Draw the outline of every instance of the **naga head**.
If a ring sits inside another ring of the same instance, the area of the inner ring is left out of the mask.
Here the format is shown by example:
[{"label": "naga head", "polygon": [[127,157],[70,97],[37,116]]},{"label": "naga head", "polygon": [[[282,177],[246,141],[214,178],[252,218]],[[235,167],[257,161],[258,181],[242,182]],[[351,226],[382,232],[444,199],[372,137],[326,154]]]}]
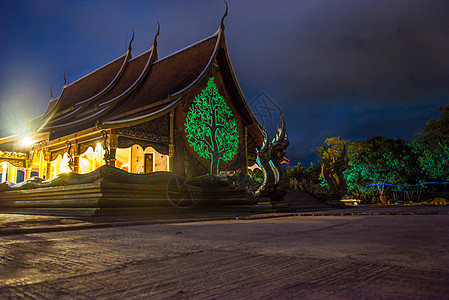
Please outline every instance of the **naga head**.
[{"label": "naga head", "polygon": [[263,156],[263,157],[267,156],[268,158],[270,151],[271,153],[271,143],[269,142],[269,138],[268,134],[265,129],[265,127],[263,127],[262,132],[264,136],[264,140],[262,145],[260,149],[256,149],[256,154],[257,152],[258,156]]},{"label": "naga head", "polygon": [[279,115],[281,119],[282,123],[282,128],[281,128],[278,126],[276,135],[274,139],[273,138],[273,143],[279,143],[283,141],[286,137],[286,126],[285,121],[282,115],[282,110],[280,110]]},{"label": "naga head", "polygon": [[286,124],[284,119],[282,115],[282,109],[279,114],[280,117],[282,122],[282,128],[278,127],[276,135],[272,142],[273,146],[274,149],[278,151],[278,156],[282,156],[285,155],[285,151],[289,144],[289,141],[286,132]]}]

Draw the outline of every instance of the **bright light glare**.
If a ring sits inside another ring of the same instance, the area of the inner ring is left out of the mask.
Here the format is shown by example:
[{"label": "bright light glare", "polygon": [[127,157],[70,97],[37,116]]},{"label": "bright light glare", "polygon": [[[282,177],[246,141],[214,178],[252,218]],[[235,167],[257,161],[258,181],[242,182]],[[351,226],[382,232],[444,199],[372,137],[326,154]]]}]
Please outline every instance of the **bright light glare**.
[{"label": "bright light glare", "polygon": [[32,145],[33,143],[32,139],[28,137],[23,138],[20,142],[21,144],[22,145],[26,147],[28,147]]}]

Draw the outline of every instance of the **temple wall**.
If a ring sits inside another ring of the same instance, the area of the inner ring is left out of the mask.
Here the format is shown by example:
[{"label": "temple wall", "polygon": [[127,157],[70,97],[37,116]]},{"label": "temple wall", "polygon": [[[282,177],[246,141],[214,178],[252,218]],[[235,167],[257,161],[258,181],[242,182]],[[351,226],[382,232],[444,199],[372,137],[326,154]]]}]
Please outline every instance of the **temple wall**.
[{"label": "temple wall", "polygon": [[[195,98],[207,87],[207,83],[210,77],[213,77],[219,93],[225,100],[227,106],[231,109],[236,121],[239,138],[237,152],[233,158],[228,162],[220,160],[219,167],[219,171],[235,171],[240,168],[244,169],[246,165],[245,127],[243,123],[243,118],[234,105],[233,100],[223,81],[220,71],[216,69],[211,70],[202,80],[197,87],[192,89],[190,93],[184,96],[183,102],[176,108],[175,115],[175,128],[177,128],[176,144],[176,151],[183,151],[175,154],[175,172],[180,175],[182,167],[190,168],[190,174],[185,174],[193,176],[204,175],[210,173],[210,160],[202,157],[190,145],[186,138],[185,125],[187,115],[192,104]],[[248,147],[248,154],[254,157],[255,151],[255,146],[254,139],[248,135],[248,146],[252,147],[250,150]],[[183,143],[182,147],[179,143]],[[181,159],[183,166],[181,167]]]}]

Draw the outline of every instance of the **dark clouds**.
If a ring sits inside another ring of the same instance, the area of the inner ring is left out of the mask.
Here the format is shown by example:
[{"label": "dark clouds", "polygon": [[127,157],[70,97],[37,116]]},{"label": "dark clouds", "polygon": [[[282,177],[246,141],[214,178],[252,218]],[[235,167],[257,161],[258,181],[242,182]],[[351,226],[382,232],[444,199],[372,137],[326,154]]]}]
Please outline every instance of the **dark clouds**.
[{"label": "dark clouds", "polygon": [[259,55],[251,58],[245,69],[258,64],[263,71],[258,77],[266,84],[274,82],[287,86],[303,99],[314,101],[319,98],[363,97],[363,101],[371,100],[377,102],[381,99],[388,101],[395,100],[407,100],[431,93],[446,92],[449,81],[449,1],[311,1],[308,7],[298,5],[297,10],[285,11],[283,6],[271,12],[276,16],[285,20],[280,24],[266,24],[261,31],[266,38],[266,45],[258,51]]},{"label": "dark clouds", "polygon": [[[233,65],[242,88],[249,102],[262,90],[284,109],[292,143],[288,154],[293,161],[311,155],[310,149],[319,146],[326,137],[339,135],[351,139],[367,138],[373,135],[383,135],[408,139],[422,127],[427,119],[438,115],[437,106],[449,102],[449,0],[384,0],[252,1],[229,1],[229,15],[226,21],[226,36]],[[2,120],[15,120],[10,108],[19,103],[26,103],[21,107],[34,115],[42,113],[48,101],[50,84],[56,96],[62,88],[64,70],[69,68],[70,83],[124,53],[132,27],[137,32],[132,52],[139,54],[150,47],[156,30],[156,22],[160,21],[159,53],[162,57],[212,34],[218,27],[225,7],[221,0],[212,1],[16,1],[4,1],[0,16],[0,33],[3,41],[0,53],[0,95]],[[279,122],[274,118],[270,123]]]}]

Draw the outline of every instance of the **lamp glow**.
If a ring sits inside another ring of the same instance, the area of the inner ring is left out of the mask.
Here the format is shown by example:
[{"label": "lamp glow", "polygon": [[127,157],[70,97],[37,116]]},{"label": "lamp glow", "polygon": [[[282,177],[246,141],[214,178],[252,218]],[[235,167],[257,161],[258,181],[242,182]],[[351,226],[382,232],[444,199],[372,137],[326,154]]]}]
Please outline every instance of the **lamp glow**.
[{"label": "lamp glow", "polygon": [[21,145],[27,147],[31,146],[34,142],[33,141],[30,137],[26,137],[24,138],[20,141],[20,143]]}]

